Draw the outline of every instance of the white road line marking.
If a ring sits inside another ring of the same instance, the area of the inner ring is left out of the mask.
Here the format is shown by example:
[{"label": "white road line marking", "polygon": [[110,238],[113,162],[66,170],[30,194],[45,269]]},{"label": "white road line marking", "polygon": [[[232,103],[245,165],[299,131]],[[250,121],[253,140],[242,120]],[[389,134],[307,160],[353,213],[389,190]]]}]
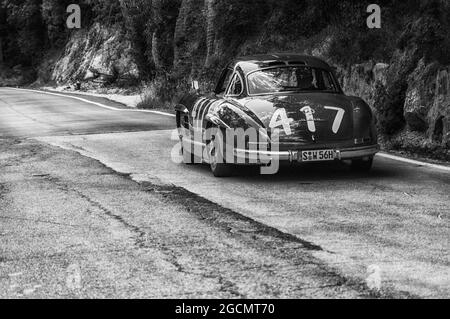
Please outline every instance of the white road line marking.
[{"label": "white road line marking", "polygon": [[383,153],[378,153],[377,156],[397,161],[415,165],[423,166],[427,167],[446,171],[450,171],[450,167],[436,164],[428,163],[420,161],[405,158],[389,154],[384,153],[382,152]]},{"label": "white road line marking", "polygon": [[112,107],[99,103],[88,100],[83,98],[77,97],[61,94],[51,92],[36,90],[27,89],[15,88],[7,88],[10,89],[24,91],[30,91],[28,92],[38,93],[56,96],[74,99],[77,100],[103,108],[110,110],[121,112],[136,112],[149,113],[167,116],[172,117],[176,117],[176,115],[164,112],[148,110],[132,109],[120,109]]}]

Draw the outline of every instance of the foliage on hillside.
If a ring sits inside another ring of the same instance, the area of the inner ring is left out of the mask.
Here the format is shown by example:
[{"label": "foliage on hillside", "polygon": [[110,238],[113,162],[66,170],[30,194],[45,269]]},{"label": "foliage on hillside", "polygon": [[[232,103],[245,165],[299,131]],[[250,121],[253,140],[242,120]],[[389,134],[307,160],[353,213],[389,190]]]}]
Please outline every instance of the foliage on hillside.
[{"label": "foliage on hillside", "polygon": [[[444,65],[449,63],[450,40],[448,36],[449,4],[444,0],[381,0],[377,2],[383,9],[383,28],[379,30],[368,30],[366,24],[366,9],[370,1],[332,0],[167,0],[81,0],[83,26],[87,28],[96,22],[106,25],[118,25],[131,39],[141,72],[150,77],[163,73],[179,72],[179,63],[183,63],[183,71],[197,72],[201,68],[208,67],[241,53],[254,53],[272,51],[303,50],[304,40],[309,39],[327,30],[333,34],[329,55],[333,62],[345,65],[371,60],[389,62],[395,50],[413,46],[417,46],[417,56],[425,56],[431,60],[437,60]],[[0,36],[3,40],[5,60],[12,65],[37,63],[47,49],[64,46],[71,32],[65,27],[66,8],[73,0],[2,0],[0,8]]]}]

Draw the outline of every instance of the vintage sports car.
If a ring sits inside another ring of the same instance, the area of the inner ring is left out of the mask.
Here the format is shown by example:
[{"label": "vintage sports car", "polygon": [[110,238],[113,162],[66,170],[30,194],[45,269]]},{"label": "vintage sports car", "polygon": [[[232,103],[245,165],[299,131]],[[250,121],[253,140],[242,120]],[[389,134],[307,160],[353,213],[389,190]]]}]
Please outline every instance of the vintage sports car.
[{"label": "vintage sports car", "polygon": [[230,63],[222,72],[214,92],[209,94],[200,94],[197,81],[192,82],[196,92],[184,96],[176,107],[177,117],[177,126],[181,140],[183,159],[186,164],[205,163],[210,164],[213,174],[217,177],[230,176],[233,165],[258,165],[262,167],[270,165],[274,162],[296,162],[300,163],[349,160],[353,170],[366,171],[371,169],[374,157],[379,150],[374,116],[369,106],[360,98],[345,95],[340,87],[333,70],[326,62],[314,57],[292,54],[272,54],[238,58]]}]

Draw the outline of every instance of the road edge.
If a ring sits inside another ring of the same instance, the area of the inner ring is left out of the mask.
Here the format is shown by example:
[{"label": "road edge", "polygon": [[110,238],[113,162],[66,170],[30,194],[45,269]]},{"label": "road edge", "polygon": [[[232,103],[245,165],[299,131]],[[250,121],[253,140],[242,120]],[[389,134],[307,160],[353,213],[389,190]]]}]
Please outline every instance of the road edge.
[{"label": "road edge", "polygon": [[[149,110],[137,109],[127,108],[121,109],[110,106],[100,103],[92,101],[86,98],[78,97],[62,93],[51,92],[47,91],[32,89],[19,88],[7,87],[10,89],[21,91],[25,91],[29,92],[45,94],[50,95],[67,98],[78,100],[80,101],[106,109],[119,112],[134,112],[149,113],[166,116],[171,117],[176,117],[176,115],[165,112],[159,111]],[[88,95],[83,95],[84,97],[88,97]],[[119,102],[114,102],[117,103]]]},{"label": "road edge", "polygon": [[426,167],[435,169],[450,172],[450,166],[443,165],[430,163],[422,161],[411,159],[405,157],[401,157],[384,151],[385,152],[379,152],[376,156],[405,163],[410,164],[417,165],[422,167]]}]

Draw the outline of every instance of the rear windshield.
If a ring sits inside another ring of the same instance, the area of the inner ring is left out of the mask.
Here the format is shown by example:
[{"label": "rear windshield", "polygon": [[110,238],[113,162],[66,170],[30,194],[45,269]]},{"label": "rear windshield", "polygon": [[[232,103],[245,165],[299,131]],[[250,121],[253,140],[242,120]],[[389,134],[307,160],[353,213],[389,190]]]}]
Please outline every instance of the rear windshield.
[{"label": "rear windshield", "polygon": [[305,66],[287,66],[260,70],[249,74],[247,78],[249,94],[262,94],[292,91],[317,91],[338,93],[338,88],[331,72],[321,69]]}]

